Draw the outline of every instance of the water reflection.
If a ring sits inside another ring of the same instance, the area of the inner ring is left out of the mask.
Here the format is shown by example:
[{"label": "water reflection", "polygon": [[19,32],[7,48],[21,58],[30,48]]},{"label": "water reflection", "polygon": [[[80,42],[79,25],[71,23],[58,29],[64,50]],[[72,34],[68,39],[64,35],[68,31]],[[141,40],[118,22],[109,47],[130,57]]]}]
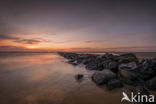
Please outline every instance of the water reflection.
[{"label": "water reflection", "polygon": [[[90,79],[91,71],[88,71],[82,66],[75,67],[64,62],[67,60],[54,53],[38,54],[34,54],[29,53],[25,54],[21,54],[15,53],[11,55],[11,52],[8,56],[6,52],[6,54],[0,57],[0,104],[96,104],[105,104],[120,103],[121,94],[122,90],[126,91],[127,89],[124,88],[112,91],[108,91],[104,88],[99,87],[94,84]],[[79,83],[74,79],[74,75],[78,73],[81,73],[85,75],[85,76],[84,80],[80,83]]]},{"label": "water reflection", "polygon": [[12,57],[10,54],[0,58],[0,84],[0,104],[45,104],[53,104],[62,103],[65,97],[66,97],[80,85],[75,81],[73,77],[75,74],[80,72],[85,74],[85,72],[87,76],[88,72],[83,69],[85,68],[76,67],[76,68],[70,65],[65,63],[65,59],[56,54],[33,54],[33,56],[30,52],[29,54],[20,55],[16,54],[18,55],[13,54]]}]

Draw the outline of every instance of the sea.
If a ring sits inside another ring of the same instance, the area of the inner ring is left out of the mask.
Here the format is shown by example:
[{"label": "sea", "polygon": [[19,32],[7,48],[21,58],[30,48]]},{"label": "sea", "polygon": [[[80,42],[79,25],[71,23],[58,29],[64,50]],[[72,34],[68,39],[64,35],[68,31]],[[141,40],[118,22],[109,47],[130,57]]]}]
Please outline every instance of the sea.
[{"label": "sea", "polygon": [[[90,78],[94,71],[90,71],[85,69],[84,65],[73,66],[67,63],[67,60],[56,53],[38,53],[32,52],[34,53],[14,52],[1,52],[0,55],[0,104],[121,104],[121,98],[123,97],[122,92],[127,92],[128,94],[133,87],[125,85],[124,87],[116,89],[109,91],[106,86],[97,86]],[[152,52],[147,52],[143,53],[136,53],[137,57],[142,58],[151,58],[156,57],[156,53]],[[83,74],[84,76],[83,81],[77,81],[74,76],[78,74]],[[132,103],[126,102],[123,104],[130,104]],[[93,53],[98,55],[99,53]],[[114,54],[120,54],[119,52]],[[105,53],[100,53],[101,54]]]}]

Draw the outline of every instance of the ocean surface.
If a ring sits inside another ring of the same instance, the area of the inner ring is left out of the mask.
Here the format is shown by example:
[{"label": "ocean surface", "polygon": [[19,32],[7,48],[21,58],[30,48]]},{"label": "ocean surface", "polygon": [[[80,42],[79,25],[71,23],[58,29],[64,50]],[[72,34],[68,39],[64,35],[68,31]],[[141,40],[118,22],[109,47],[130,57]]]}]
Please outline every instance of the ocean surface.
[{"label": "ocean surface", "polygon": [[[83,65],[76,66],[76,67],[66,63],[67,60],[60,56],[56,53],[0,53],[0,104],[119,104],[121,103],[122,93],[123,91],[128,93],[129,92],[131,88],[130,86],[126,86],[122,88],[116,89],[110,91],[104,86],[99,87],[92,82],[90,78],[92,74],[95,71],[90,71],[85,69]],[[81,82],[76,81],[74,76],[79,73],[84,74],[84,78]],[[149,57],[146,52],[146,55],[141,55],[141,57]],[[128,104],[128,102],[124,102],[123,104]]]}]

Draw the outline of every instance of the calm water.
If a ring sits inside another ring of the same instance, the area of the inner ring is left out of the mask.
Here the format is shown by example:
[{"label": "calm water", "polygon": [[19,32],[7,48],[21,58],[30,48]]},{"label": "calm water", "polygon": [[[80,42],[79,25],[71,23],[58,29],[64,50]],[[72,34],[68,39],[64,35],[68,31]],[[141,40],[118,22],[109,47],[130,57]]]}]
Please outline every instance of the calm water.
[{"label": "calm water", "polygon": [[[66,63],[66,59],[60,56],[55,53],[7,53],[1,53],[0,56],[0,104],[116,104],[114,103],[118,104],[122,103],[120,102],[122,95],[122,91],[128,91],[129,89],[128,87],[124,88],[116,89],[112,91],[108,91],[105,87],[106,86],[100,87],[95,85],[90,79],[91,74],[93,73],[92,71],[88,71],[82,66],[75,67],[71,65]],[[77,74],[80,73],[84,74],[84,80],[80,82],[77,82],[73,76]]]}]

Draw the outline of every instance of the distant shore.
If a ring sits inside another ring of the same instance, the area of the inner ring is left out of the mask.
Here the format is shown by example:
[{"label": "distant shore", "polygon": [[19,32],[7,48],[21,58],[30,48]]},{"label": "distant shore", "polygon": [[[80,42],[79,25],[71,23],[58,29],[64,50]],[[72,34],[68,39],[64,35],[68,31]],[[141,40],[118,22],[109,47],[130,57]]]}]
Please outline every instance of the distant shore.
[{"label": "distant shore", "polygon": [[[156,52],[132,52],[139,58],[151,58],[156,57]],[[56,51],[0,51],[0,54],[7,53],[59,53]],[[108,53],[103,51],[99,51],[95,52],[97,51],[91,52],[92,51],[88,52],[75,52],[73,53],[86,54],[95,54],[102,55],[106,53]],[[117,54],[117,55],[126,53],[130,53],[128,52],[109,52],[109,53],[113,54]]]}]

